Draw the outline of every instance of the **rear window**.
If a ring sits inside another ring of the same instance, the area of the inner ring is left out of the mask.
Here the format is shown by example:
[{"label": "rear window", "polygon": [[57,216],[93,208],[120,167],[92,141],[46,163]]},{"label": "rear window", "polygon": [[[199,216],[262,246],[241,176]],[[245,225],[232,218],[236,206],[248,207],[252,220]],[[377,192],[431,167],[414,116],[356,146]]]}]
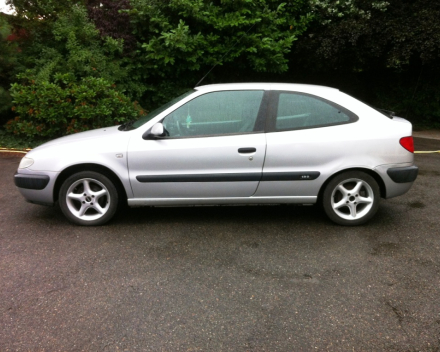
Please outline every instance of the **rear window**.
[{"label": "rear window", "polygon": [[357,116],[342,107],[318,97],[302,93],[279,92],[279,95],[276,120],[275,129],[279,131],[283,130],[302,129],[329,126],[343,124],[353,122],[357,120]]}]

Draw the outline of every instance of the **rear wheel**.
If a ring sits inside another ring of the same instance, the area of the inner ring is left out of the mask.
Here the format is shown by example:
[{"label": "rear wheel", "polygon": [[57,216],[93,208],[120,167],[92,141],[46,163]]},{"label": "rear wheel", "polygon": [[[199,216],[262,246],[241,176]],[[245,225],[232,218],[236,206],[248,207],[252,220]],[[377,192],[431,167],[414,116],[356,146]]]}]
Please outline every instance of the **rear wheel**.
[{"label": "rear wheel", "polygon": [[337,224],[351,226],[363,224],[372,218],[378,210],[380,197],[380,191],[377,182],[369,175],[360,171],[349,171],[336,176],[329,183],[325,189],[323,195],[323,207],[328,217]]},{"label": "rear wheel", "polygon": [[118,193],[116,188],[112,182],[105,176],[99,173],[90,171],[83,171],[75,174],[66,179],[61,187],[59,195],[59,201],[60,207],[65,216],[72,222],[80,225],[91,226],[101,225],[109,221],[114,215],[117,209],[118,203]]}]

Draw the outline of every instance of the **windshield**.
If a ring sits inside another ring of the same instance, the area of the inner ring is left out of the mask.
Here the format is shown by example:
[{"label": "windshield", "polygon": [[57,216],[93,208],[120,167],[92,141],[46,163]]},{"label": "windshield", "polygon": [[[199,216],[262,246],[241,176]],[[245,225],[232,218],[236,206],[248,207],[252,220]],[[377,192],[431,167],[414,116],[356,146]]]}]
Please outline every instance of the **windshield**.
[{"label": "windshield", "polygon": [[195,92],[195,90],[193,89],[189,91],[172,100],[158,108],[143,116],[131,125],[132,129],[138,128],[158,115],[173,105],[186,97],[191,94]]}]

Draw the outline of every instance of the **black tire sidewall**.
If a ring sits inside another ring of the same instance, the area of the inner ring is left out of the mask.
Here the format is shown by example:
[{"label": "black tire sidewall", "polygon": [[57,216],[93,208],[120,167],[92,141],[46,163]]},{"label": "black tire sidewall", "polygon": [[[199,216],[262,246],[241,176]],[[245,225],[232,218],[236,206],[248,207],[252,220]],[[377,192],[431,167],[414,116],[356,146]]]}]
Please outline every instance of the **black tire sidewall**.
[{"label": "black tire sidewall", "polygon": [[[112,181],[106,176],[100,173],[92,171],[84,171],[73,174],[64,181],[60,189],[59,196],[59,205],[63,213],[70,222],[80,225],[87,226],[96,226],[105,224],[112,219],[118,207],[118,202],[119,202],[117,189]],[[99,219],[89,221],[80,219],[73,215],[67,206],[66,199],[67,191],[72,184],[77,181],[85,178],[93,179],[102,183],[108,189],[110,200],[110,206],[106,213]]]},{"label": "black tire sidewall", "polygon": [[[380,196],[380,189],[375,179],[366,173],[361,171],[348,171],[335,176],[327,185],[323,194],[322,205],[327,216],[334,222],[340,225],[350,226],[354,226],[363,224],[370,220],[375,214],[379,208]],[[331,199],[333,191],[338,184],[349,179],[359,179],[367,183],[371,188],[373,192],[374,198],[372,207],[368,213],[360,219],[352,220],[343,219],[336,213],[331,205]]]}]

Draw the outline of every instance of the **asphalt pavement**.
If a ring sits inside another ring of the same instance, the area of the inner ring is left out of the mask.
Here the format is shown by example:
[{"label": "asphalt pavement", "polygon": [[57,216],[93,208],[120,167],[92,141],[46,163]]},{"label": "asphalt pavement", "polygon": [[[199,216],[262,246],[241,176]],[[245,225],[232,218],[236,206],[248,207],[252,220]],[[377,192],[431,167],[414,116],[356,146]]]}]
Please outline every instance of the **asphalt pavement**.
[{"label": "asphalt pavement", "polygon": [[[440,351],[440,154],[417,154],[415,158],[421,172],[412,189],[404,196],[383,201],[375,218],[365,226],[352,228],[333,225],[317,207],[275,206],[225,207],[149,208],[127,209],[106,226],[90,228],[72,225],[65,220],[60,210],[26,203],[14,186],[12,178],[20,158],[3,155],[0,159],[0,307],[0,351],[351,351]],[[440,150],[440,140],[415,138],[416,150]]]}]

